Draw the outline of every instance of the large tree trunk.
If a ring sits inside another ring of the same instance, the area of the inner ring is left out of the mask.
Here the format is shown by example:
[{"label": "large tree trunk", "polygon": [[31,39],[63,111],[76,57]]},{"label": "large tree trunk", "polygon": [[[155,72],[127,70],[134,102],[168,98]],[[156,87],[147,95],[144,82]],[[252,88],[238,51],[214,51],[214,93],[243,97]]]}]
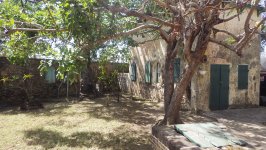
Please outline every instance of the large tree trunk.
[{"label": "large tree trunk", "polygon": [[199,39],[196,44],[195,51],[193,55],[193,59],[192,60],[191,58],[189,62],[187,62],[187,66],[184,70],[181,76],[180,80],[177,84],[175,88],[174,89],[173,68],[173,61],[176,55],[174,52],[177,44],[180,44],[175,40],[173,40],[173,42],[168,43],[167,50],[167,54],[165,62],[165,72],[164,77],[165,83],[164,81],[165,87],[164,91],[165,111],[165,115],[163,120],[160,124],[171,124],[182,123],[180,115],[181,103],[184,95],[188,87],[195,72],[199,66],[202,62],[202,59],[207,48],[208,40],[210,33],[208,30],[208,26],[206,26],[205,30],[201,30],[203,31],[198,34],[199,35]]},{"label": "large tree trunk", "polygon": [[166,51],[166,56],[164,70],[163,78],[164,80],[164,108],[165,114],[167,114],[168,108],[170,104],[171,100],[174,90],[174,57],[171,55],[173,50],[173,43],[168,43]]},{"label": "large tree trunk", "polygon": [[187,88],[189,85],[192,78],[200,63],[200,61],[196,61],[191,64],[186,69],[183,74],[180,81],[179,81],[174,90],[174,92],[171,98],[170,105],[168,106],[168,110],[166,114],[166,118],[167,124],[169,124],[182,123],[180,114],[181,104],[182,100]]}]

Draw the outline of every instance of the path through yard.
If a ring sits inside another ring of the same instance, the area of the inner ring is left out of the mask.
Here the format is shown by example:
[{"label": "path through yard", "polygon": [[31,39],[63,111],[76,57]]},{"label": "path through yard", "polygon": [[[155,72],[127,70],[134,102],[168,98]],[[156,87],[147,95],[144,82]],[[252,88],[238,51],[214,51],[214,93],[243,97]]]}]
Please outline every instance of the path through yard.
[{"label": "path through yard", "polygon": [[151,125],[155,123],[162,115],[163,110],[162,103],[142,101],[134,101],[128,98],[122,98],[121,102],[118,103],[113,99],[108,108],[105,103],[106,97],[93,100],[86,100],[74,103],[68,102],[53,103],[45,104],[45,109],[26,112],[21,112],[13,109],[3,110],[0,113],[0,149],[6,150],[9,149],[89,149],[113,149],[147,150],[152,149],[149,140]]}]

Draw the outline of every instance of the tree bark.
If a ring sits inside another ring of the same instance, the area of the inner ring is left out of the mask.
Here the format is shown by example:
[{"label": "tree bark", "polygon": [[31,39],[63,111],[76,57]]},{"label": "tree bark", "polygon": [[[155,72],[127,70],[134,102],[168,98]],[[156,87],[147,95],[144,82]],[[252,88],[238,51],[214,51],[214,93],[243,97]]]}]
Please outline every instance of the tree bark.
[{"label": "tree bark", "polygon": [[167,124],[169,124],[182,123],[180,115],[181,103],[182,99],[189,84],[195,72],[200,64],[200,60],[196,60],[188,66],[184,72],[180,81],[177,85],[174,90],[174,92],[171,98],[170,105],[168,106],[168,110],[166,116]]},{"label": "tree bark", "polygon": [[172,43],[168,43],[166,51],[166,55],[164,71],[164,104],[164,108],[165,114],[167,114],[168,108],[170,104],[174,89],[174,59],[171,54],[173,49],[173,41]]},{"label": "tree bark", "polygon": [[[164,96],[165,100],[165,116],[162,123],[160,124],[171,124],[182,123],[180,115],[180,112],[182,99],[189,85],[194,74],[199,66],[202,62],[202,59],[207,48],[210,33],[207,29],[209,26],[206,25],[204,29],[206,29],[199,33],[199,39],[196,44],[195,51],[193,55],[193,59],[191,59],[188,63],[187,68],[185,68],[181,76],[180,80],[177,84],[173,91],[172,88],[174,87],[173,74],[173,68],[165,66],[165,72],[169,71],[168,76],[166,74],[164,78],[168,81],[169,82],[165,82],[165,92]],[[166,60],[165,61],[166,65],[171,66],[169,63],[173,64],[173,53],[175,48],[171,45],[174,44],[174,45],[179,44],[176,42],[174,43],[168,43]],[[168,54],[171,48],[171,52],[172,56]]]}]

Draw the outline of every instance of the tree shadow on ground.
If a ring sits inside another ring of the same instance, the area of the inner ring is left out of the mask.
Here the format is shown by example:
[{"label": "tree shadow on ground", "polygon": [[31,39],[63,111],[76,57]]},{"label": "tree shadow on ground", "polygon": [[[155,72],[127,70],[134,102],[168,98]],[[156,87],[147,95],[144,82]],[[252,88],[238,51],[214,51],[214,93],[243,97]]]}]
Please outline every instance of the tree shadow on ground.
[{"label": "tree shadow on ground", "polygon": [[[25,131],[25,137],[28,142],[26,143],[29,145],[41,146],[46,149],[54,148],[58,146],[60,146],[72,148],[80,148],[84,147],[89,148],[93,147],[94,148],[104,149],[109,148],[118,150],[119,149],[123,150],[127,149],[134,150],[143,149],[147,150],[151,149],[150,145],[146,141],[142,140],[144,138],[140,138],[130,131],[125,131],[117,130],[117,132],[109,133],[105,134],[98,132],[77,132],[72,134],[68,136],[63,136],[63,134],[62,133],[50,130],[39,129],[35,129],[33,130]],[[150,136],[146,135],[146,139],[150,138],[148,137]]]},{"label": "tree shadow on ground", "polygon": [[52,115],[63,114],[61,113],[65,111],[64,110],[70,107],[71,107],[72,103],[68,102],[51,102],[47,103],[44,103],[44,108],[42,109],[35,109],[24,111],[22,111],[18,108],[20,107],[12,107],[4,108],[0,109],[0,113],[2,114],[9,115],[13,115],[24,114],[36,116],[54,116]]},{"label": "tree shadow on ground", "polygon": [[220,111],[207,112],[203,115],[214,118],[227,127],[227,130],[234,135],[248,143],[247,147],[253,149],[265,149],[266,145],[266,126],[262,124],[266,119],[265,115],[266,109],[264,108],[252,108],[248,109],[231,109]]},{"label": "tree shadow on ground", "polygon": [[262,122],[266,122],[266,107],[260,107],[258,108],[238,109],[233,109],[221,110],[209,112],[204,113],[205,116],[208,116],[213,118],[230,120],[234,120],[240,122],[247,123],[251,123],[260,125],[264,123]]},{"label": "tree shadow on ground", "polygon": [[194,123],[209,122],[216,122],[216,120],[202,116],[203,115],[196,114],[190,111],[183,111],[179,112],[181,113],[181,118],[184,123]]},{"label": "tree shadow on ground", "polygon": [[88,100],[94,105],[88,105],[86,113],[88,113],[94,117],[104,119],[108,121],[110,121],[116,119],[121,121],[140,125],[144,125],[153,124],[157,122],[159,116],[162,116],[163,112],[162,108],[161,108],[157,106],[158,102],[142,101],[135,101],[126,96],[123,96],[120,102],[117,102],[115,97],[111,97],[109,101],[109,106],[106,105],[106,97],[92,100]]},{"label": "tree shadow on ground", "polygon": [[247,147],[255,149],[265,149],[266,145],[266,127],[257,123],[254,123],[240,122],[236,120],[228,120],[220,122],[222,123],[228,127],[228,131],[234,135],[245,141],[248,144]]}]

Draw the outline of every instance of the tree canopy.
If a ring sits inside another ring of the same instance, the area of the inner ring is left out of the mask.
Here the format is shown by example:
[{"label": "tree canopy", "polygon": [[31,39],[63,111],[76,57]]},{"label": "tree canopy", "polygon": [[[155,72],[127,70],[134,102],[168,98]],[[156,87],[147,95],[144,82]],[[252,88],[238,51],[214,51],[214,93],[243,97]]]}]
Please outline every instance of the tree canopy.
[{"label": "tree canopy", "polygon": [[[170,36],[166,36],[170,30],[177,30],[177,33],[193,36],[198,35],[200,24],[202,25],[207,22],[203,20],[210,14],[210,6],[213,12],[216,6],[218,15],[230,9],[236,10],[241,13],[247,3],[250,4],[250,0],[244,1],[229,1],[223,2],[222,0],[210,1],[195,1],[191,0],[177,1],[169,0],[165,1],[159,0],[152,1],[148,0],[114,0],[110,1],[96,0],[38,0],[3,0],[0,5],[0,16],[1,38],[4,44],[6,56],[20,54],[19,58],[23,59],[26,57],[38,54],[47,55],[53,55],[60,53],[54,47],[60,48],[68,45],[72,45],[74,49],[79,49],[83,56],[87,55],[83,53],[90,51],[90,55],[96,55],[94,49],[98,49],[105,44],[109,45],[121,41],[105,42],[120,37],[124,37],[123,41],[127,40],[123,45],[129,45],[135,43],[127,35],[136,34],[144,34],[155,31],[156,36],[168,40]],[[240,49],[244,46],[240,45],[229,45],[213,39],[209,41],[222,45],[231,50],[236,51],[241,55]],[[216,19],[216,24],[224,22],[236,17],[240,14],[227,15],[226,19]],[[246,40],[248,36],[238,37],[228,34],[234,38],[234,44],[241,40]],[[248,23],[245,26],[245,33],[253,33],[248,28]],[[230,6],[221,9],[220,3],[225,3]],[[188,54],[189,44],[184,51]],[[198,16],[205,13],[205,16]],[[212,30],[214,31],[225,32],[218,30]]]},{"label": "tree canopy", "polygon": [[[109,12],[103,11],[97,2],[93,1],[77,0],[48,0],[5,0],[0,3],[0,33],[2,52],[11,62],[22,64],[30,58],[39,57],[43,58],[60,60],[60,66],[58,69],[58,77],[62,79],[64,76],[64,72],[68,72],[75,73],[71,76],[77,75],[89,59],[97,59],[99,54],[103,53],[106,57],[107,55],[114,61],[120,60],[128,55],[125,46],[134,44],[130,38],[126,38],[123,40],[112,40],[111,42],[107,42],[119,31],[128,29],[133,27],[135,22],[133,18],[117,17],[117,15]],[[45,66],[51,64],[51,60],[46,61],[42,61],[42,65],[41,70],[46,71]],[[120,53],[120,58],[118,58],[116,53]]]}]

